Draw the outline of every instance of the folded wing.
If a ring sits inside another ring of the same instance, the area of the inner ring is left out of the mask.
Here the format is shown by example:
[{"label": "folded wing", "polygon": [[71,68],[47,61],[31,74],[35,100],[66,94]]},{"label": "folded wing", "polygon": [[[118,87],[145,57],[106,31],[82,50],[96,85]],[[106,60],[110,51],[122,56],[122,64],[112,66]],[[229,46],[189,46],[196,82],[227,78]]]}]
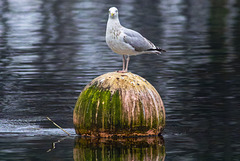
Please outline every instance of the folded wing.
[{"label": "folded wing", "polygon": [[152,49],[156,49],[155,45],[151,42],[145,38],[139,33],[135,31],[130,29],[125,28],[123,29],[124,37],[124,42],[129,44],[136,50],[134,51],[143,52],[148,51]]}]

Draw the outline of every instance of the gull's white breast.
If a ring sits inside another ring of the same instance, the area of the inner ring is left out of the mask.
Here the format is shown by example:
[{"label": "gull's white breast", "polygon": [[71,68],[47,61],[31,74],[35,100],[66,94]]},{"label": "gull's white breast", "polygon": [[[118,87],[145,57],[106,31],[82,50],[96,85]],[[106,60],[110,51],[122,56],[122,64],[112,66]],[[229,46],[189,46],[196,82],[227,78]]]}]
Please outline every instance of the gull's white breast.
[{"label": "gull's white breast", "polygon": [[106,41],[109,47],[116,53],[122,55],[136,55],[137,53],[134,49],[130,44],[125,43],[124,38],[124,36],[126,36],[121,30],[122,27],[117,26],[119,27],[118,28],[111,25],[110,24],[107,28],[106,35]]}]

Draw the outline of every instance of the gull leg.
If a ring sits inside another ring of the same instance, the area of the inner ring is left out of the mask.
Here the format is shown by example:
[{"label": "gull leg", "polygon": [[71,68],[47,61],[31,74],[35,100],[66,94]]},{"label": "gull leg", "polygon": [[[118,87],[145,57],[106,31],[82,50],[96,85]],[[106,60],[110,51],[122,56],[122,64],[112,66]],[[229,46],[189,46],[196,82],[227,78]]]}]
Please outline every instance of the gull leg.
[{"label": "gull leg", "polygon": [[123,57],[123,67],[122,71],[125,71],[125,64],[126,60],[124,54]]},{"label": "gull leg", "polygon": [[128,65],[130,60],[130,56],[128,54],[127,56],[127,60],[126,67],[124,71],[127,72],[128,70]]},{"label": "gull leg", "polygon": [[[126,63],[126,59],[124,55],[123,56],[123,69],[120,71],[117,72],[122,73],[128,72],[127,71],[127,70],[129,59],[129,55],[127,58],[127,66]],[[126,66],[126,67],[125,68],[125,66]]]}]

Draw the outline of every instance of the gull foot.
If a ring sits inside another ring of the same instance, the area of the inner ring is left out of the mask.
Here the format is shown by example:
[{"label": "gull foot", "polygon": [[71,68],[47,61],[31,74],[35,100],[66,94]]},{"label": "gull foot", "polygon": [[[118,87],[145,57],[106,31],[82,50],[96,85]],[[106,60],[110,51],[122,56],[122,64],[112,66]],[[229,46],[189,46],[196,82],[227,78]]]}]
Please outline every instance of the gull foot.
[{"label": "gull foot", "polygon": [[120,73],[127,73],[127,71],[123,70],[119,71],[116,72]]}]

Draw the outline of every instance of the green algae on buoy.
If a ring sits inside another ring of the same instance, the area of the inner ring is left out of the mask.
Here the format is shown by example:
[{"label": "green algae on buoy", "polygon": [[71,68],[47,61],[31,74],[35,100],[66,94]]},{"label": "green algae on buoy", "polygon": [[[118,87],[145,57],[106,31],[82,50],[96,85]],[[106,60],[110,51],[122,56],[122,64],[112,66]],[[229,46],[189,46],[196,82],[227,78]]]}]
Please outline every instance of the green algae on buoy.
[{"label": "green algae on buoy", "polygon": [[84,88],[79,97],[75,106],[73,114],[73,121],[76,133],[83,136],[103,137],[122,136],[140,136],[157,135],[161,133],[165,125],[165,109],[161,97],[153,86],[143,78],[135,74],[129,73],[131,72],[126,73],[110,72],[97,77]]}]

